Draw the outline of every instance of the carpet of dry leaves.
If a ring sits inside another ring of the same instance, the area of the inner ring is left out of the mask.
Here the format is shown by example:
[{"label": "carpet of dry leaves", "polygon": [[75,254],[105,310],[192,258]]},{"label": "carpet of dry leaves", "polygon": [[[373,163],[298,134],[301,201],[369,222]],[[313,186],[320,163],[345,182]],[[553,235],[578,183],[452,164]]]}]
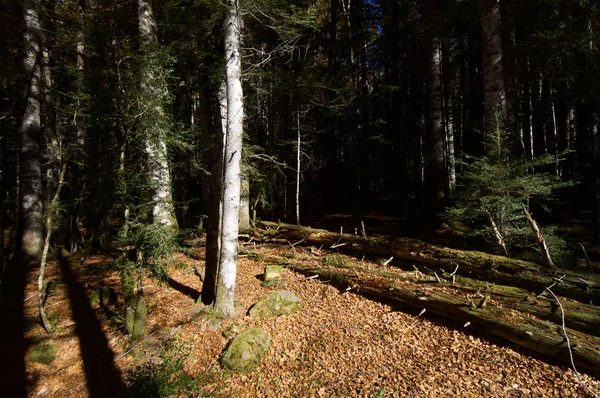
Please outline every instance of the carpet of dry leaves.
[{"label": "carpet of dry leaves", "polygon": [[[196,316],[203,307],[195,304],[194,295],[200,292],[202,283],[192,270],[193,264],[202,268],[202,262],[177,253],[176,259],[187,266],[181,268],[171,267],[169,274],[179,288],[172,288],[153,279],[145,280],[144,288],[149,306],[149,338],[137,346],[138,356],[124,355],[129,348],[122,334],[101,310],[95,310],[124,381],[129,371],[151,355],[158,355],[167,338],[174,338],[191,345],[191,355],[183,367],[188,374],[212,376],[203,379],[202,396],[277,397],[503,397],[587,397],[573,370],[544,362],[497,340],[487,340],[483,332],[456,325],[452,328],[425,314],[419,318],[417,309],[406,311],[373,301],[349,291],[340,291],[324,282],[285,270],[286,287],[303,300],[303,311],[290,316],[266,319],[250,319],[245,313],[266,291],[260,284],[260,276],[271,258],[282,256],[295,256],[294,261],[319,264],[320,250],[279,245],[245,243],[246,247],[262,257],[240,256],[236,292],[239,314],[235,319],[224,321],[216,328]],[[67,296],[63,289],[47,301],[48,312],[59,317],[59,329],[51,338],[60,348],[56,359],[50,366],[27,362],[29,396],[49,397],[89,396],[78,335],[75,331]],[[272,345],[258,370],[246,375],[236,375],[223,371],[218,364],[218,357],[228,341],[222,331],[233,323],[261,327],[271,336]],[[108,271],[102,273],[80,274],[79,279],[88,293],[102,286],[112,286],[119,292],[118,272]],[[114,259],[107,256],[96,255],[85,257],[72,256],[69,260],[75,269],[101,267]],[[582,374],[581,379],[596,394],[600,394],[600,379]],[[47,337],[39,325],[26,332],[30,341]],[[26,300],[26,316],[36,318],[36,298]],[[48,269],[48,279],[60,280],[59,266],[52,262]],[[31,276],[26,297],[35,297],[37,274]],[[199,247],[193,251],[202,258],[204,249]]]}]

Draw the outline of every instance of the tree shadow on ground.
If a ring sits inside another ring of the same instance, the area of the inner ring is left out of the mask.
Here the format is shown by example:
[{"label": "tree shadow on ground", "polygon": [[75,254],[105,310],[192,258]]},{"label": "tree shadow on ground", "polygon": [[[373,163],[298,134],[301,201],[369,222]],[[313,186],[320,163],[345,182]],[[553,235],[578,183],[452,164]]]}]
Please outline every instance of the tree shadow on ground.
[{"label": "tree shadow on ground", "polygon": [[127,388],[115,363],[113,351],[109,347],[107,339],[102,330],[101,325],[90,305],[86,291],[73,271],[68,260],[59,254],[60,265],[72,309],[75,326],[75,331],[79,339],[88,393],[90,397],[124,397],[128,396]]},{"label": "tree shadow on ground", "polygon": [[25,325],[24,314],[25,286],[27,277],[31,269],[29,261],[13,256],[2,276],[2,302],[0,306],[0,358],[0,396],[19,398],[26,396],[27,382],[27,377],[25,363],[25,356],[29,343],[25,340],[24,333]]},{"label": "tree shadow on ground", "polygon": [[174,289],[187,296],[191,298],[195,301],[199,298],[200,294],[200,292],[188,286],[184,285],[177,281],[169,277],[167,280],[169,286]]}]

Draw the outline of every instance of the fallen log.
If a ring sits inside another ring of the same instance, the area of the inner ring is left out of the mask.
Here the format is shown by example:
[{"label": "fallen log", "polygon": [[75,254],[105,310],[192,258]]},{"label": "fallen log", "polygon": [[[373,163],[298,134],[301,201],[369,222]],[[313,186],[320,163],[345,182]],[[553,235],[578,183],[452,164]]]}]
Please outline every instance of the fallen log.
[{"label": "fallen log", "polygon": [[[516,310],[527,313],[539,319],[549,321],[559,325],[563,322],[557,303],[554,298],[550,297],[532,295],[525,290],[513,287],[482,282],[468,278],[461,277],[452,282],[452,274],[446,273],[437,278],[429,277],[425,279],[416,277],[414,272],[403,271],[397,272],[379,269],[369,269],[348,263],[343,255],[323,256],[323,265],[332,268],[350,269],[363,275],[382,277],[392,280],[409,282],[423,286],[460,291],[466,296],[488,297],[489,301],[505,308]],[[564,309],[566,326],[575,330],[600,337],[600,307],[583,303],[570,299],[562,299],[562,305]]]},{"label": "fallen log", "polygon": [[553,291],[558,295],[593,304],[600,304],[600,276],[563,269],[549,269],[530,262],[474,251],[465,251],[432,245],[417,240],[402,238],[391,238],[372,236],[367,239],[347,234],[334,233],[329,231],[286,224],[261,221],[261,225],[270,229],[263,235],[268,239],[285,242],[294,242],[302,240],[301,245],[321,247],[360,258],[364,257],[370,260],[393,257],[389,265],[411,271],[414,265],[427,267],[435,272],[442,273],[459,266],[457,274],[471,278],[490,281],[499,284],[517,286],[539,294],[544,292],[545,288],[556,282],[557,278],[562,279],[553,287]]},{"label": "fallen log", "polygon": [[[364,278],[351,269],[340,269],[325,267],[317,267],[300,264],[287,264],[287,268],[309,276],[316,275],[345,290],[350,287],[359,294],[389,302],[394,301],[417,308],[422,308],[449,319],[455,320],[465,326],[472,325],[480,328],[490,334],[562,362],[570,363],[569,348],[561,327],[549,321],[541,320],[519,311],[491,304],[483,300],[478,304],[471,303],[460,291],[437,289],[417,286],[383,278]],[[600,368],[600,337],[594,336],[567,328],[574,364],[581,370],[597,373]]]}]

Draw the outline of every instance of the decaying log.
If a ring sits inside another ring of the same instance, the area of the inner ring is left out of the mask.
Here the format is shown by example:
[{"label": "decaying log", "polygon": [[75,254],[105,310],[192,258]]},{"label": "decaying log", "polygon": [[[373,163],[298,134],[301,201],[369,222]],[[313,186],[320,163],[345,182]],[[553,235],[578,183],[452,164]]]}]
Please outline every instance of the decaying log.
[{"label": "decaying log", "polygon": [[466,251],[441,247],[425,243],[417,240],[404,238],[384,238],[373,236],[366,239],[348,234],[335,233],[320,229],[297,227],[299,226],[261,221],[262,225],[268,227],[270,231],[264,235],[263,239],[285,242],[304,239],[303,245],[327,248],[336,245],[335,251],[359,258],[365,258],[374,261],[383,258],[393,258],[389,265],[406,270],[414,270],[413,266],[426,267],[439,274],[452,270],[459,264],[458,275],[505,285],[516,286],[539,294],[555,282],[556,277],[565,275],[553,289],[557,295],[570,298],[584,302],[596,304],[600,303],[600,277],[596,275],[582,275],[571,270],[551,269],[530,262],[474,251]]}]

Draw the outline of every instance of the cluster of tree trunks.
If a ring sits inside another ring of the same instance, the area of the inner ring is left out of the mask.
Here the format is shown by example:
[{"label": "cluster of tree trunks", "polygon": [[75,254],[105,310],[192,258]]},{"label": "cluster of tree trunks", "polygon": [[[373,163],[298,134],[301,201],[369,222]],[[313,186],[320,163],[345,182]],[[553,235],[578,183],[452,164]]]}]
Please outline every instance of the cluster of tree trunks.
[{"label": "cluster of tree trunks", "polygon": [[[322,266],[299,264],[287,262],[287,267],[307,275],[318,275],[345,290],[349,287],[360,294],[386,301],[397,302],[420,309],[424,308],[431,312],[462,323],[479,327],[496,336],[563,362],[570,362],[569,350],[564,333],[568,334],[575,364],[578,368],[593,372],[600,369],[600,308],[586,302],[599,298],[600,281],[593,276],[565,270],[547,270],[535,264],[477,252],[467,252],[430,245],[414,240],[403,239],[380,241],[376,238],[365,238],[285,224],[261,222],[268,230],[262,237],[271,241],[283,241],[326,248],[360,258],[378,259],[387,258],[386,264],[405,269],[397,272],[349,265],[338,262],[324,261]],[[542,294],[548,287],[559,296],[561,307],[551,296]],[[470,278],[480,279],[491,283],[481,282]],[[563,317],[566,328],[562,329]]]}]

